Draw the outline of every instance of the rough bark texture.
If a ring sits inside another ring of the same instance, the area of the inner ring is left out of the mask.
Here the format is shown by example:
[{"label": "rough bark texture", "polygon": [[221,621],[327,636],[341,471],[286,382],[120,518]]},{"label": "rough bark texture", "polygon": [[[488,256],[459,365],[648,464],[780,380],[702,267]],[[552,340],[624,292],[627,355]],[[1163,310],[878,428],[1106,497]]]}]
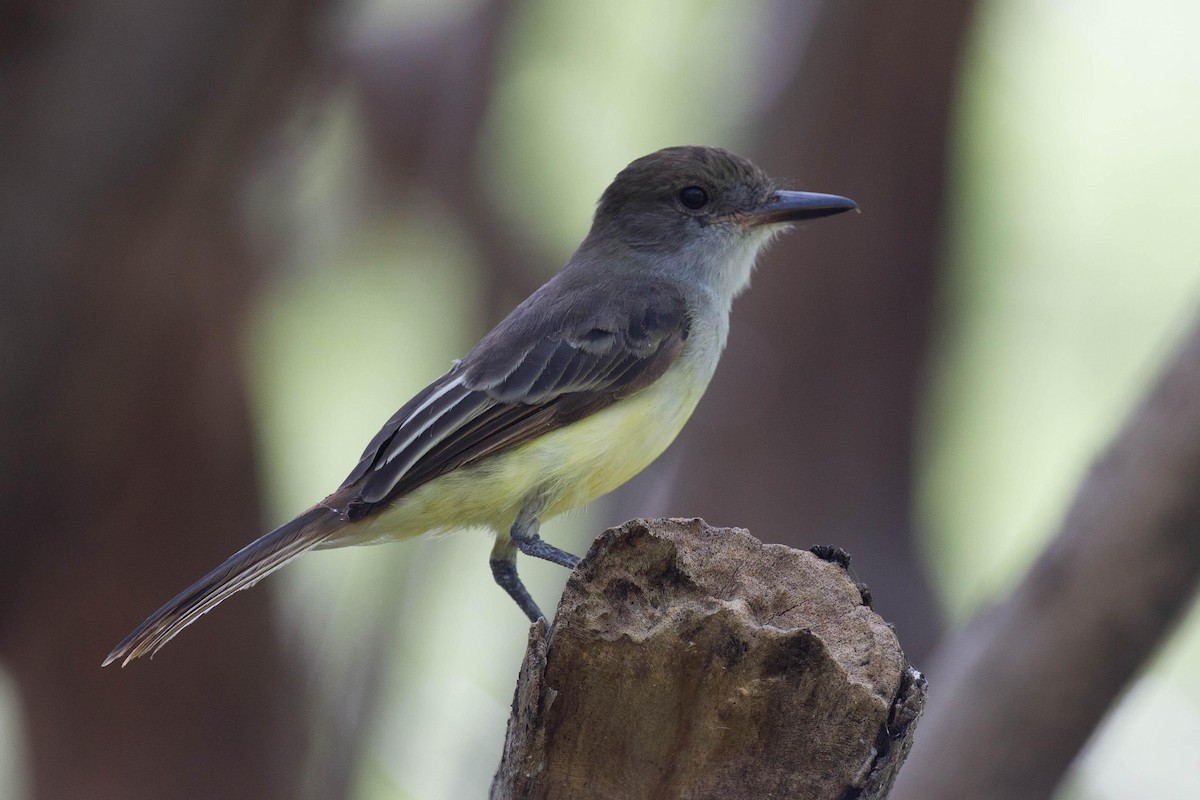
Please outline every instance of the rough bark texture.
[{"label": "rough bark texture", "polygon": [[909,667],[891,627],[869,608],[863,588],[847,578],[844,552],[829,550],[819,555],[760,542],[741,529],[716,529],[696,520],[635,520],[601,535],[569,581],[551,634],[542,622],[534,627],[519,679],[503,757],[492,788],[491,798],[730,798],[734,797],[863,798],[884,797],[908,749],[924,699],[924,681]]},{"label": "rough bark texture", "polygon": [[1059,533],[1021,583],[1003,603],[981,615],[940,648],[931,668],[939,687],[922,728],[922,740],[893,797],[897,800],[985,799],[992,800],[1035,800],[1052,796],[1063,775],[1110,706],[1193,601],[1200,578],[1200,324],[1189,335],[1174,362],[1087,476]]}]

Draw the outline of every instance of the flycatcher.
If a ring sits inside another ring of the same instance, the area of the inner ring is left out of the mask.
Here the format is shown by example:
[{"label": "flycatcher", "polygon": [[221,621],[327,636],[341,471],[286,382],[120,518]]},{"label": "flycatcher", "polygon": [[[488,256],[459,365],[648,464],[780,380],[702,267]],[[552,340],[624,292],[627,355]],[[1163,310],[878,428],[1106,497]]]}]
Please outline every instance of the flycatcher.
[{"label": "flycatcher", "polygon": [[103,664],[152,653],[217,604],[309,550],[402,540],[425,534],[475,527],[490,528],[497,536],[490,558],[492,576],[533,622],[543,615],[516,573],[517,552],[573,568],[580,559],[540,539],[540,522],[605,494],[632,478],[664,451],[688,419],[710,381],[727,339],[731,302],[747,286],[758,252],[789,223],[837,214],[858,207],[845,197],[785,190],[751,162],[716,147],[670,147],[638,159],[621,171],[600,198],[590,232],[562,270],[521,304],[447,372],[405,404],[374,437],[340,488],[293,520],[254,541],[164,605],[118,644]]}]

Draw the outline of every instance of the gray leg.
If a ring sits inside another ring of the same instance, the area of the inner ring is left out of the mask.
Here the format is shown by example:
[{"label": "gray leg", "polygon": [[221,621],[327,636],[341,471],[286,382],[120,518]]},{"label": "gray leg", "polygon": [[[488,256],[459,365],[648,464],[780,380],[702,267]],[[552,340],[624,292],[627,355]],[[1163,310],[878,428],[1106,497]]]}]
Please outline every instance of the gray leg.
[{"label": "gray leg", "polygon": [[532,623],[545,616],[541,611],[519,578],[516,568],[516,548],[511,541],[498,541],[492,551],[490,562],[492,573],[496,583],[508,593],[527,616]]},{"label": "gray leg", "polygon": [[510,530],[510,538],[522,554],[543,559],[571,569],[575,568],[580,558],[545,542],[538,534],[540,526],[539,516],[545,509],[545,498],[536,497],[526,503]]}]

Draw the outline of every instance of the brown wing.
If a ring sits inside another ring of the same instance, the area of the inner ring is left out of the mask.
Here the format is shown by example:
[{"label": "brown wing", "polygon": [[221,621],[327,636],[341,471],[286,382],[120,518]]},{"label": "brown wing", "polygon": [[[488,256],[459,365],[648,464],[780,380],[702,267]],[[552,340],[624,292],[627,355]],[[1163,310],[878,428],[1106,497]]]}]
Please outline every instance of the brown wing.
[{"label": "brown wing", "polygon": [[487,337],[462,362],[403,407],[374,438],[342,488],[357,484],[357,495],[349,502],[348,515],[352,520],[367,515],[375,505],[401,495],[449,471],[530,440],[597,411],[655,382],[679,355],[688,336],[688,320],[682,296],[668,286],[649,284],[646,291],[627,294],[624,303],[610,300],[589,309],[563,301],[551,307],[561,309],[552,320],[528,311],[536,294]]}]

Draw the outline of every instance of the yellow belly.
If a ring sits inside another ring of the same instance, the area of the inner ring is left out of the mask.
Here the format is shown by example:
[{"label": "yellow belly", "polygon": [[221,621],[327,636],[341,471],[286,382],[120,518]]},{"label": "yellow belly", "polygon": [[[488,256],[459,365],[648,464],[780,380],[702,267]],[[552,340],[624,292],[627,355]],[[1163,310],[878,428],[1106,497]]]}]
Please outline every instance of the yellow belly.
[{"label": "yellow belly", "polygon": [[550,499],[543,520],[588,502],[620,486],[648,466],[672,442],[694,410],[712,374],[709,365],[696,365],[700,368],[678,364],[648,388],[579,421],[546,434],[533,441],[435,479],[393,502],[391,507],[351,527],[332,546],[390,541],[469,527],[487,527],[501,533],[508,530],[526,498],[536,491],[544,491]]}]

